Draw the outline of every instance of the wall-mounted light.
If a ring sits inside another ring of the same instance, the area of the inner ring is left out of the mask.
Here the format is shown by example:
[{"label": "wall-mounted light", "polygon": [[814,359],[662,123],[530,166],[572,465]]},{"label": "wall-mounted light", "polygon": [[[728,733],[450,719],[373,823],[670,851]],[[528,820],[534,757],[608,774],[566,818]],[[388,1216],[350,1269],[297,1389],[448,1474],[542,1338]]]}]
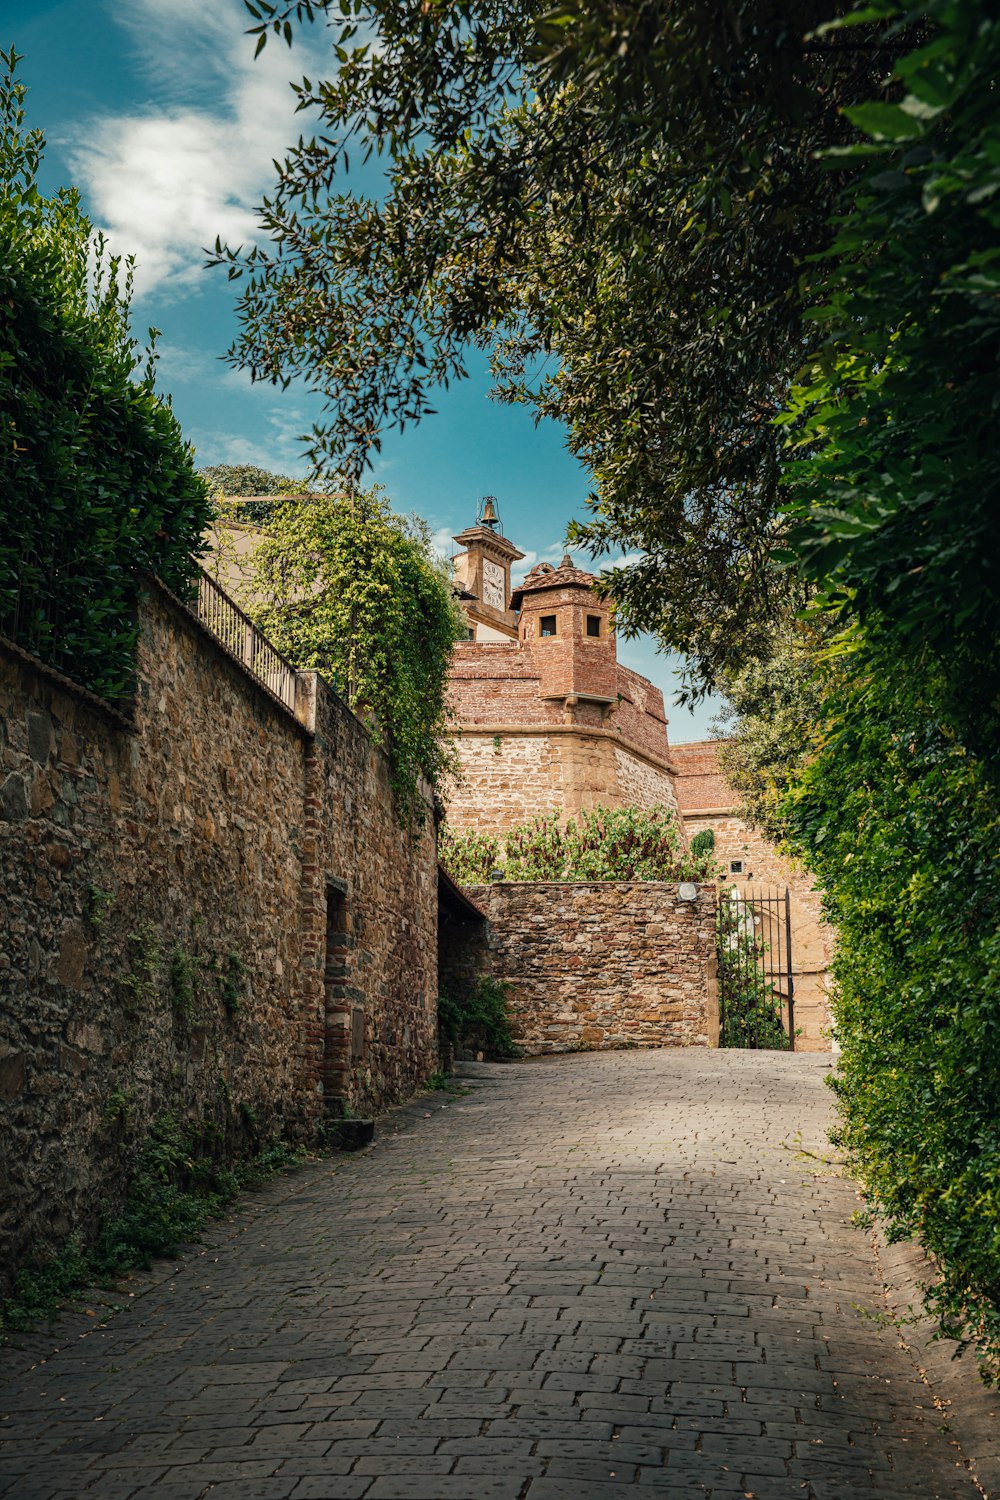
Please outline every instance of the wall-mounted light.
[{"label": "wall-mounted light", "polygon": [[685,882],[679,885],[678,890],[678,898],[684,901],[691,902],[696,901],[698,894],[697,884]]}]

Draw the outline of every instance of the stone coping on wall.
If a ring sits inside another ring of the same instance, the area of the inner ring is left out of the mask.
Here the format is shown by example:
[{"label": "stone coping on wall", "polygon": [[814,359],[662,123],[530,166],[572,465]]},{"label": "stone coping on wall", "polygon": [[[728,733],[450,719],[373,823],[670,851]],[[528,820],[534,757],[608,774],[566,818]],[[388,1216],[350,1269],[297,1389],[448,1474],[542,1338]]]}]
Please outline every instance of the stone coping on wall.
[{"label": "stone coping on wall", "polygon": [[625,738],[621,731],[576,724],[464,723],[460,727],[461,738],[476,736],[487,738],[517,735],[536,736],[568,735],[580,738],[603,739],[614,743],[657,768],[675,776],[676,770],[671,760],[663,758]]},{"label": "stone coping on wall", "polygon": [[639,879],[631,880],[606,880],[602,879],[584,880],[501,880],[472,884],[461,888],[465,894],[485,892],[496,886],[517,887],[556,887],[576,890],[636,887],[644,889],[665,889],[682,885],[693,885],[700,891],[717,889],[715,881],[689,881],[678,877],[673,879],[656,881]]},{"label": "stone coping on wall", "polygon": [[720,807],[681,809],[682,818],[688,819],[718,817],[722,816],[729,817],[738,817],[738,809],[732,806]]},{"label": "stone coping on wall", "polygon": [[[137,727],[134,717],[49,665],[29,651],[4,636],[0,636],[0,649],[15,660],[79,699],[95,712],[117,727],[131,734],[136,734]],[[125,703],[131,707],[132,700],[126,698]]]}]

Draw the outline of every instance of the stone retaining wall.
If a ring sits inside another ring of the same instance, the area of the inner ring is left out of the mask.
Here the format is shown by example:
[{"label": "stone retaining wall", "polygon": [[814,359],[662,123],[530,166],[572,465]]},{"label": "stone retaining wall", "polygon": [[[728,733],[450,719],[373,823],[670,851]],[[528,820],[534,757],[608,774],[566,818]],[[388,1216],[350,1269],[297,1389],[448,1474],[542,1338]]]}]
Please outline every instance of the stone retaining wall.
[{"label": "stone retaining wall", "polygon": [[407,835],[394,819],[387,762],[354,716],[314,674],[300,674],[297,718],[276,701],[166,592],[151,583],[139,607],[138,692],[131,721],[18,651],[0,645],[0,1133],[0,1273],[34,1251],[56,1248],[74,1228],[88,1235],[117,1206],[149,1124],[159,1113],[209,1124],[221,1156],[252,1146],[275,1131],[307,1140],[330,1106],[366,1111],[407,1096],[436,1065],[436,868],[433,827]]},{"label": "stone retaining wall", "polygon": [[677,883],[641,882],[501,883],[470,887],[468,892],[489,918],[482,936],[483,967],[511,985],[509,1005],[514,1039],[528,1055],[634,1046],[705,1046],[718,1044],[718,1023],[714,924],[715,886],[699,885],[695,901],[681,900]]}]

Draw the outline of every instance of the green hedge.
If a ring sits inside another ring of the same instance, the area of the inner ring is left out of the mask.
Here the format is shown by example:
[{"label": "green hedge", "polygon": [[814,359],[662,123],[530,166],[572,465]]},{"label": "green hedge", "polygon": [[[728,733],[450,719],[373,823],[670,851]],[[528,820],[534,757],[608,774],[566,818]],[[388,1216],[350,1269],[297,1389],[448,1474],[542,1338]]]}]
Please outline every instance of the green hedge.
[{"label": "green hedge", "polygon": [[945,727],[932,691],[920,691],[869,648],[855,656],[829,709],[825,737],[790,802],[793,837],[825,892],[826,911],[839,933],[834,961],[836,1033],[843,1050],[833,1083],[840,1105],[839,1139],[875,1210],[885,1217],[891,1237],[916,1236],[941,1265],[941,1280],[929,1298],[946,1331],[974,1344],[988,1379],[1000,1373],[1000,881],[996,865],[1000,837],[1000,799],[988,769]]},{"label": "green hedge", "polygon": [[155,572],[176,593],[187,593],[209,514],[206,486],[194,471],[193,456],[169,407],[153,390],[153,359],[139,350],[129,328],[130,269],[108,255],[71,190],[46,199],[36,186],[44,139],[24,129],[24,87],[16,81],[17,55],[0,52],[0,489],[0,631],[111,701],[131,691],[135,644],[134,599],[136,570]]},{"label": "green hedge", "polygon": [[643,811],[634,807],[608,808],[599,806],[563,823],[558,810],[510,828],[502,838],[471,831],[453,832],[443,824],[439,834],[439,856],[455,879],[467,884],[488,883],[494,870],[501,868],[506,881],[650,881],[714,879],[715,865],[711,847],[703,840],[698,853],[684,850],[674,810],[659,804]]}]

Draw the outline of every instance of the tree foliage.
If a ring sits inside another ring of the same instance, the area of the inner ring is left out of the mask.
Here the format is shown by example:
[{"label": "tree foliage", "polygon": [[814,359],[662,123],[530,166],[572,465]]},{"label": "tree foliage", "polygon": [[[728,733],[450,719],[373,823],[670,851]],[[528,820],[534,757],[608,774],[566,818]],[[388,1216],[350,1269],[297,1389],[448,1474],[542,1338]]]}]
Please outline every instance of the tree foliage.
[{"label": "tree foliage", "polygon": [[506,881],[664,881],[713,879],[715,870],[711,848],[695,856],[683,848],[674,811],[658,804],[644,811],[634,807],[607,808],[599,806],[564,822],[558,810],[510,828],[501,839],[475,831],[453,832],[445,824],[439,832],[440,859],[456,879],[469,884],[488,883],[498,868]]},{"label": "tree foliage", "polygon": [[[571,447],[595,475],[595,517],[574,535],[598,552],[623,546],[644,554],[636,566],[609,573],[620,629],[648,628],[698,656],[703,681],[710,681],[742,631],[796,584],[768,567],[768,550],[781,533],[779,440],[771,422],[804,351],[799,266],[821,234],[837,185],[816,160],[817,150],[848,136],[838,105],[862,98],[886,64],[881,41],[808,40],[830,4],[804,0],[790,12],[776,0],[621,4],[613,0],[568,0],[551,10],[534,0],[426,5],[414,0],[275,5],[253,3],[259,40],[318,15],[331,24],[339,67],[334,78],[299,85],[300,104],[319,118],[320,134],[289,152],[261,218],[271,243],[244,254],[218,246],[217,256],[242,283],[242,333],[231,354],[258,378],[285,381],[300,374],[327,398],[329,419],[315,430],[314,455],[359,467],[388,425],[402,427],[430,412],[436,387],[463,376],[471,343],[490,349],[501,394],[566,423]],[[384,162],[386,192],[339,191],[351,158]]]},{"label": "tree foliage", "polygon": [[378,487],[366,492],[293,495],[275,506],[253,555],[246,605],[263,631],[296,667],[320,670],[368,723],[375,737],[391,754],[398,805],[405,818],[422,817],[421,777],[436,789],[454,764],[446,739],[445,687],[452,646],[464,633],[448,580],[433,556],[426,533],[393,513]]},{"label": "tree foliage", "polygon": [[[782,418],[788,434],[789,546],[786,557],[842,622],[877,620],[880,640],[893,640],[897,661],[935,684],[935,701],[971,750],[995,757],[1000,710],[997,620],[1000,615],[1000,475],[993,448],[1000,374],[1000,132],[995,84],[1000,68],[1000,17],[983,1],[925,0],[913,13],[921,22],[922,44],[897,59],[892,102],[869,101],[846,112],[865,140],[838,150],[834,160],[860,169],[839,205],[832,244],[817,258],[812,274],[814,346]],[[866,9],[898,22],[900,11],[886,0]]]},{"label": "tree foliage", "polygon": [[786,618],[766,633],[765,652],[759,657],[751,656],[740,669],[728,671],[723,680],[727,707],[712,727],[724,738],[717,754],[720,770],[739,799],[741,816],[775,842],[782,842],[787,832],[782,800],[814,750],[814,728],[821,714],[826,690],[817,666],[817,655],[830,631],[822,618],[811,624]]},{"label": "tree foliage", "polygon": [[310,488],[306,480],[276,473],[251,464],[217,464],[203,467],[198,471],[208,485],[213,497],[271,496],[306,492]]},{"label": "tree foliage", "polygon": [[17,81],[18,56],[0,52],[0,472],[0,630],[105,698],[118,699],[131,692],[136,634],[134,602],[137,570],[154,572],[176,593],[186,595],[209,514],[206,490],[194,471],[193,457],[166,402],[154,392],[154,357],[139,350],[129,328],[131,267],[106,253],[71,189],[44,198],[37,185],[45,138],[24,126],[24,85]]}]

